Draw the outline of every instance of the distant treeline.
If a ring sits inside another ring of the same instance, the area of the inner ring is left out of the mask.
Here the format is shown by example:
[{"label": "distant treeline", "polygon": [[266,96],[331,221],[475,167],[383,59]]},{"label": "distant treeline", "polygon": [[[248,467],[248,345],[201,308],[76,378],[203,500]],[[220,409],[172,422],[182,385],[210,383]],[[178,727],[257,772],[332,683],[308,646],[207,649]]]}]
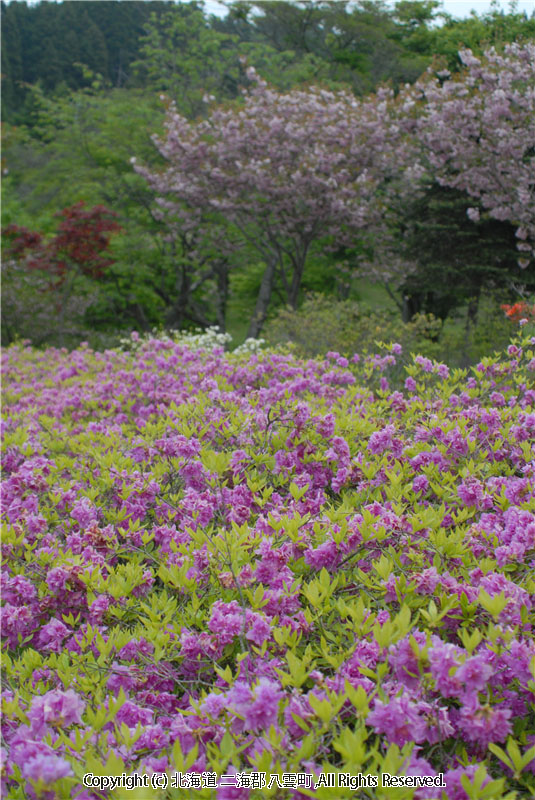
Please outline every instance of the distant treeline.
[{"label": "distant treeline", "polygon": [[131,82],[130,64],[139,56],[140,38],[151,15],[160,13],[170,4],[163,2],[121,2],[115,0],[44,2],[29,6],[26,2],[1,3],[2,23],[1,43],[2,47],[3,110],[5,119],[13,118],[20,110],[25,98],[24,84],[40,83],[45,91],[50,92],[63,84],[70,89],[83,88],[88,82],[78,64],[84,64],[114,86],[125,86]]},{"label": "distant treeline", "polygon": [[[275,85],[279,83],[276,66],[283,58],[285,82],[296,85],[300,80],[345,83],[359,95],[373,90],[380,82],[390,80],[396,85],[414,81],[437,55],[452,69],[458,65],[458,47],[467,46],[479,52],[482,46],[535,37],[535,18],[511,10],[507,15],[495,9],[486,14],[458,21],[439,11],[439,0],[402,0],[391,7],[381,0],[359,0],[355,2],[322,2],[303,0],[292,2],[234,2],[223,19],[204,13],[201,26],[197,14],[204,11],[203,2],[133,2],[126,0],[67,0],[61,3],[47,1],[29,5],[25,2],[1,3],[2,29],[2,87],[4,120],[18,124],[31,124],[31,101],[26,86],[38,84],[48,95],[81,89],[92,83],[96,72],[108,87],[169,89],[161,72],[155,81],[155,69],[146,68],[147,53],[154,59],[154,31],[160,28],[158,47],[167,37],[180,18],[187,41],[176,35],[173,43],[175,60],[192,58],[192,41],[197,42],[196,56],[219,49],[224,58],[245,47],[255,65],[268,64],[266,78]],[[234,79],[229,75],[222,95],[231,96],[237,93]]]}]

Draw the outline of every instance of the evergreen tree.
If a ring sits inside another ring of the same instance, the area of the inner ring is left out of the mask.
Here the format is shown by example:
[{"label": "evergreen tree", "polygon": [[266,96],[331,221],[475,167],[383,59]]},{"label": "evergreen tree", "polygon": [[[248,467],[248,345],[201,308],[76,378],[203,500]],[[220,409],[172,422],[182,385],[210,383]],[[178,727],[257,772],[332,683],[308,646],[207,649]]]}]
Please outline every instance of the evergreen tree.
[{"label": "evergreen tree", "polygon": [[80,49],[78,61],[89,67],[92,70],[99,73],[105,77],[108,77],[108,54],[105,39],[102,32],[88,14],[86,10],[77,19],[77,32],[80,45]]},{"label": "evergreen tree", "polygon": [[[444,320],[454,308],[468,303],[473,322],[477,313],[478,301],[483,288],[509,288],[515,277],[529,280],[529,274],[518,274],[515,226],[508,222],[484,218],[475,223],[466,215],[471,200],[461,191],[435,184],[405,208],[405,256],[418,267],[407,279],[402,288],[408,318],[419,312],[433,313]],[[535,280],[531,280],[530,288],[535,289]]]},{"label": "evergreen tree", "polygon": [[74,63],[83,63],[115,86],[132,84],[130,64],[139,56],[140,40],[149,17],[168,9],[169,4],[164,2],[139,2],[80,0],[80,2],[42,2],[29,6],[24,2],[2,3],[2,44],[3,116],[6,121],[27,122],[25,102],[27,94],[23,84],[39,84],[49,94],[62,83],[75,90],[87,86],[87,79]]},{"label": "evergreen tree", "polygon": [[21,40],[17,13],[8,14],[6,4],[2,1],[1,6],[1,61],[2,85],[2,102],[9,107],[13,107],[16,101],[20,83],[23,79],[23,62]]}]

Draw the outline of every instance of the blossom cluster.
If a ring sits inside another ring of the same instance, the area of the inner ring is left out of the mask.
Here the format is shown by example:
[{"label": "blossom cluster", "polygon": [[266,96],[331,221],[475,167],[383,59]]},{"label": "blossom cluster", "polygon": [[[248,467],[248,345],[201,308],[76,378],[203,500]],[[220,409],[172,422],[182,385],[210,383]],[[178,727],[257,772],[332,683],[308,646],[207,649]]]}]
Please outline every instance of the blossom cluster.
[{"label": "blossom cluster", "polygon": [[[120,343],[121,349],[129,351],[138,349],[148,341],[155,338],[165,342],[170,342],[187,346],[191,350],[212,350],[218,347],[226,348],[231,347],[233,338],[230,333],[221,331],[218,325],[214,325],[204,329],[198,328],[194,331],[180,330],[161,331],[153,328],[152,334],[141,335],[135,331],[131,333],[129,337],[121,338]],[[258,352],[266,342],[263,338],[246,338],[243,343],[233,348],[233,352],[237,354]]]},{"label": "blossom cluster", "polygon": [[519,322],[523,320],[524,324],[530,321],[530,319],[535,320],[535,305],[530,306],[526,301],[519,301],[511,305],[505,303],[501,307],[509,319],[515,322]]},{"label": "blossom cluster", "polygon": [[[444,776],[445,788],[400,786],[394,795],[402,800],[526,797],[535,793],[534,667],[535,525],[535,339],[517,337],[502,356],[485,359],[468,373],[416,355],[406,367],[405,386],[393,391],[388,386],[404,355],[397,343],[362,359],[329,352],[324,360],[303,361],[276,351],[226,354],[218,342],[204,349],[168,338],[146,337],[129,350],[36,350],[20,344],[4,351],[4,409],[2,510],[5,526],[1,576],[4,685],[2,794],[6,797],[104,799],[98,785],[84,786],[83,775],[167,774],[330,773]],[[250,784],[194,789],[198,798],[333,798],[331,788],[276,785],[257,790]],[[362,796],[385,797],[392,789],[362,789]],[[178,797],[167,789],[151,789],[147,797]],[[352,790],[338,785],[336,797],[353,797]],[[118,787],[115,798],[132,796]]]}]

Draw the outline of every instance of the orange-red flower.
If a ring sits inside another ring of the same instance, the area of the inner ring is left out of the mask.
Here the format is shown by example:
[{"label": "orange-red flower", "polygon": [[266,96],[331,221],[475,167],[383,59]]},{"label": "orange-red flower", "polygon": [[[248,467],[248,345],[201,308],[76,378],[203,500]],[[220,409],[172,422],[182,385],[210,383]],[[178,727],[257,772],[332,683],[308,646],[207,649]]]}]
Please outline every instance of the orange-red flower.
[{"label": "orange-red flower", "polygon": [[512,305],[504,304],[501,305],[501,309],[505,311],[506,316],[513,321],[517,322],[522,318],[535,320],[535,305],[530,307],[526,301],[520,301]]}]

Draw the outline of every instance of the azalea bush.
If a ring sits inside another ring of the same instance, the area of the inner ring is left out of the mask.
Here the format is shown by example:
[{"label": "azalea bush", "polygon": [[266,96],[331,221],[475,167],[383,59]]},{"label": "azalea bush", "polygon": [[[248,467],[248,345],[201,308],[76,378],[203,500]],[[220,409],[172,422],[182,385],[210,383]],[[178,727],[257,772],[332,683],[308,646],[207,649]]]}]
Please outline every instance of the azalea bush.
[{"label": "azalea bush", "polygon": [[504,303],[501,307],[506,314],[507,318],[515,322],[519,322],[523,319],[527,322],[535,322],[535,304],[530,306],[527,301],[519,301],[511,305]]},{"label": "azalea bush", "polygon": [[[4,686],[2,795],[7,798],[237,798],[350,798],[355,792],[340,776],[360,776],[359,797],[465,800],[530,797],[535,791],[534,670],[535,516],[534,512],[535,338],[518,336],[500,358],[485,358],[468,373],[420,355],[408,361],[400,391],[388,386],[403,357],[401,343],[385,345],[376,353],[347,358],[331,350],[323,360],[304,360],[273,350],[225,355],[221,344],[134,337],[132,347],[101,352],[12,346],[4,352],[2,620]],[[398,775],[398,788],[374,786],[375,776]]]}]

